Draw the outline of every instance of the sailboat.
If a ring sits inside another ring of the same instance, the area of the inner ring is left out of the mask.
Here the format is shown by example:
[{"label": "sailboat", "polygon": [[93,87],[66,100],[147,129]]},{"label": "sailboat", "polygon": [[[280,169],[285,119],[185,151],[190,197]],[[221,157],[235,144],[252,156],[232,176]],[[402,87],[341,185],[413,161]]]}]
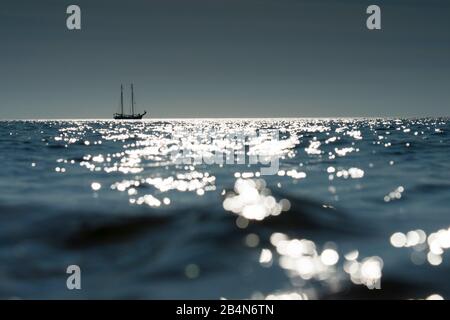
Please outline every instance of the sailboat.
[{"label": "sailboat", "polygon": [[148,112],[144,111],[145,112],[141,114],[137,113],[135,115],[135,106],[134,95],[133,84],[131,84],[131,105],[130,110],[131,114],[125,114],[124,112],[123,97],[123,85],[121,85],[121,90],[120,109],[120,113],[116,113],[113,115],[114,119],[121,120],[135,120],[142,119],[144,115]]}]

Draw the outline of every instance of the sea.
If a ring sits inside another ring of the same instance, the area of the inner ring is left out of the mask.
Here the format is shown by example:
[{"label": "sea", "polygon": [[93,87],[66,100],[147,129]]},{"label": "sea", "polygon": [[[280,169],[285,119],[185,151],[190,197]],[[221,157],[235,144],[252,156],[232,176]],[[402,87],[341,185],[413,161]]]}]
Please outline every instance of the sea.
[{"label": "sea", "polygon": [[6,299],[450,299],[450,120],[446,118],[357,118],[327,119],[282,118],[276,119],[153,119],[137,121],[85,120],[0,121],[0,298]]}]

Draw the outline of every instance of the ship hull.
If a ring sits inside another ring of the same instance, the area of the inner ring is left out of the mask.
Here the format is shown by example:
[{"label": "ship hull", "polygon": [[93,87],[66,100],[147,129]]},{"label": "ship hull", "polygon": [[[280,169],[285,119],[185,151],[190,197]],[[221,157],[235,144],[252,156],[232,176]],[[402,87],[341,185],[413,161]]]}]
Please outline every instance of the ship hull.
[{"label": "ship hull", "polygon": [[125,114],[117,113],[113,115],[113,118],[117,120],[140,120],[145,116],[147,112],[145,111],[144,113],[140,114],[128,114],[130,115]]},{"label": "ship hull", "polygon": [[144,115],[114,115],[114,119],[119,120],[140,120],[142,119]]}]

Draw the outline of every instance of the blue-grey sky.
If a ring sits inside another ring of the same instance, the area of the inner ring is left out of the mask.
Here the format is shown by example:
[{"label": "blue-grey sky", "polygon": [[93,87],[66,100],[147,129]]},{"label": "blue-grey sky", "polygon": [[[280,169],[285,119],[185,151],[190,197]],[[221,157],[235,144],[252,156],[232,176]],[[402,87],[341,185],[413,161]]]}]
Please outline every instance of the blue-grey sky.
[{"label": "blue-grey sky", "polygon": [[[138,109],[147,110],[152,117],[304,117],[367,116],[448,116],[450,108],[450,1],[446,0],[207,0],[38,0],[3,0],[0,9],[0,119],[29,118],[110,118],[118,109],[120,84],[134,82]],[[77,3],[82,9],[82,31],[69,31],[66,27],[66,6]],[[382,8],[382,31],[369,31],[366,27],[366,7],[375,3]]]}]

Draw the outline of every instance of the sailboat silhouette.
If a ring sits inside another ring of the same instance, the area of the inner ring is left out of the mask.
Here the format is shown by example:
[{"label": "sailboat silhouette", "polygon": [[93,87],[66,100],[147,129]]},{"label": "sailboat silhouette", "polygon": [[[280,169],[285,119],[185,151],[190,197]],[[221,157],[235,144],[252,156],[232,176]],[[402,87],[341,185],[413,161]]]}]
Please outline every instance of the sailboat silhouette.
[{"label": "sailboat silhouette", "polygon": [[135,110],[134,91],[133,84],[131,84],[131,99],[130,114],[126,114],[124,113],[123,94],[123,85],[121,85],[121,89],[120,108],[120,113],[116,113],[113,115],[114,119],[121,120],[127,120],[142,119],[144,115],[148,112],[144,111],[142,114],[136,113],[135,115]]}]

